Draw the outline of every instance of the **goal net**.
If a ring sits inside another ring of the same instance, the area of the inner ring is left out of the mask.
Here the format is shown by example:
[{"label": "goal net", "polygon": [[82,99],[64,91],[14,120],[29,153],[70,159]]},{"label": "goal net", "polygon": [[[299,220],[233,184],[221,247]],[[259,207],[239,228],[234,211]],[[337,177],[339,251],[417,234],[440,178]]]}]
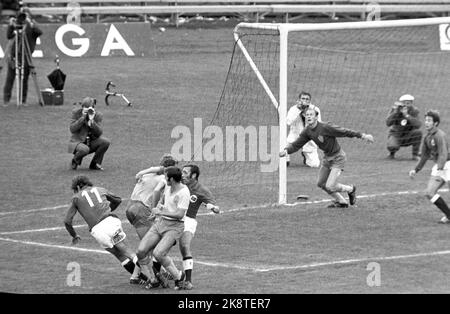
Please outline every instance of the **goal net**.
[{"label": "goal net", "polygon": [[358,139],[337,139],[348,156],[342,182],[356,183],[361,191],[381,193],[400,189],[408,183],[407,172],[416,165],[412,159],[411,146],[402,148],[396,153],[396,160],[388,160],[386,118],[390,109],[402,94],[412,94],[415,98],[415,105],[420,111],[419,120],[423,122],[423,114],[430,109],[440,110],[443,130],[450,134],[450,18],[432,18],[416,20],[360,22],[320,24],[260,24],[240,23],[235,30],[236,43],[225,84],[215,115],[204,128],[202,148],[203,156],[196,158],[203,172],[202,181],[210,185],[219,199],[231,206],[238,206],[295,202],[299,193],[322,199],[328,196],[316,186],[317,170],[305,166],[300,153],[292,155],[290,167],[286,168],[286,161],[277,157],[279,151],[286,146],[286,112],[295,103],[301,90],[312,94],[312,102],[321,109],[322,119],[346,128],[372,134],[376,142],[370,145]]}]

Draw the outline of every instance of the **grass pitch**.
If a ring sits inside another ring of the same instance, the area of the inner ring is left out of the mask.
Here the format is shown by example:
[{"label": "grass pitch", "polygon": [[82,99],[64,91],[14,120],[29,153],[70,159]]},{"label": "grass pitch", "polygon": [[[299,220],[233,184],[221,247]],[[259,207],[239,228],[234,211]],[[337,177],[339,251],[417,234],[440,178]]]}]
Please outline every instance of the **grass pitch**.
[{"label": "grass pitch", "polygon": [[[83,240],[78,247],[72,247],[62,222],[71,196],[70,183],[73,176],[80,173],[89,175],[96,184],[106,187],[126,199],[131,193],[136,172],[157,162],[161,154],[170,150],[171,130],[178,125],[191,126],[194,117],[210,118],[213,114],[225,80],[232,49],[232,29],[196,30],[170,30],[155,35],[156,55],[150,58],[109,58],[61,59],[61,67],[67,75],[64,106],[40,108],[36,104],[35,92],[30,84],[29,107],[0,108],[0,167],[1,171],[0,246],[1,291],[24,293],[145,293],[149,294],[186,293],[420,293],[450,292],[450,286],[446,276],[450,269],[450,253],[447,238],[449,226],[436,224],[441,214],[420,195],[428,176],[431,163],[411,182],[406,173],[415,163],[409,159],[410,149],[402,149],[396,162],[384,160],[384,150],[369,162],[352,167],[351,159],[341,181],[355,183],[359,186],[357,207],[343,210],[327,210],[326,195],[315,186],[316,170],[303,167],[299,159],[294,159],[289,170],[290,189],[289,201],[294,203],[296,194],[310,194],[311,201],[283,207],[251,207],[257,186],[246,186],[241,189],[250,199],[248,207],[233,207],[233,200],[217,195],[224,213],[215,217],[202,209],[193,248],[195,265],[193,275],[195,289],[191,291],[157,290],[150,292],[128,285],[128,275],[115,259],[102,251],[84,226],[77,228]],[[70,170],[71,155],[66,152],[69,135],[68,126],[73,103],[88,95],[99,99],[98,110],[104,112],[104,135],[113,141],[103,163],[106,171],[92,173],[87,168],[90,156],[76,172]],[[115,99],[109,108],[103,104],[105,84],[111,80],[135,104],[131,109]],[[67,286],[68,266],[71,261],[81,265],[81,286]],[[381,273],[380,286],[368,286],[367,279],[371,271],[366,269],[370,262],[379,262]],[[42,88],[46,87],[46,76],[53,68],[52,60],[35,60]],[[130,246],[137,248],[137,238],[129,224],[124,223]],[[179,250],[174,248],[170,254],[180,266]],[[116,211],[121,219],[125,219],[124,204]],[[363,148],[357,156],[353,155],[356,160],[365,155]],[[450,201],[448,193],[444,192],[443,197]],[[291,186],[302,186],[300,192]],[[2,83],[5,75],[3,70],[0,77]],[[79,217],[74,224],[83,224]]]}]

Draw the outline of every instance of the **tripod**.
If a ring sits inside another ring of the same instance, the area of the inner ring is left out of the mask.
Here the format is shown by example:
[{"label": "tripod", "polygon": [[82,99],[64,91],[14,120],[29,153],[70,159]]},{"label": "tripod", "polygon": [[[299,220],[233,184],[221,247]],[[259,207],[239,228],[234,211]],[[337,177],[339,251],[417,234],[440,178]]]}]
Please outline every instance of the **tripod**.
[{"label": "tripod", "polygon": [[32,60],[32,55],[26,34],[25,32],[28,25],[24,24],[22,28],[16,27],[14,31],[15,59],[15,68],[16,90],[17,107],[23,105],[23,88],[25,71],[25,67],[28,66],[29,72],[32,76],[37,95],[38,95],[39,105],[42,106],[44,105],[43,99],[40,90],[37,79],[37,74],[34,66]]}]

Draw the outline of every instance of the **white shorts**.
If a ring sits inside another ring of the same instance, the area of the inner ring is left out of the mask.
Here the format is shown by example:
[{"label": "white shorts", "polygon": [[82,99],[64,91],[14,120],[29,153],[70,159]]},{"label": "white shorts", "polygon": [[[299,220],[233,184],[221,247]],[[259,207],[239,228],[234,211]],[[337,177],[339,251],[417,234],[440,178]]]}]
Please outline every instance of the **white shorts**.
[{"label": "white shorts", "polygon": [[101,221],[91,229],[91,234],[96,240],[103,248],[113,248],[117,244],[121,242],[126,238],[126,234],[124,233],[120,219],[110,216]]},{"label": "white shorts", "polygon": [[450,161],[447,161],[444,166],[444,169],[439,171],[438,169],[437,171],[437,164],[436,164],[432,167],[431,176],[441,177],[441,178],[447,182],[450,182]]},{"label": "white shorts", "polygon": [[197,224],[197,220],[186,216],[184,222],[184,232],[188,231],[194,235],[195,235]]}]

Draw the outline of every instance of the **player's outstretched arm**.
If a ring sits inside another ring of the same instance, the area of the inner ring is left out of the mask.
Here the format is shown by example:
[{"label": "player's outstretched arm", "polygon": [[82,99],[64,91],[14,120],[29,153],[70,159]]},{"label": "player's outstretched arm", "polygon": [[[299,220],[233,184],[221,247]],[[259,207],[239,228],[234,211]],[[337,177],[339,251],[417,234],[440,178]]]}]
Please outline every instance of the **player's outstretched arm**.
[{"label": "player's outstretched arm", "polygon": [[144,175],[152,173],[156,173],[160,172],[164,170],[164,167],[160,166],[156,166],[158,167],[152,167],[142,170],[137,173],[135,177],[136,177],[136,181],[139,181]]},{"label": "player's outstretched arm", "polygon": [[216,214],[220,214],[221,213],[220,210],[219,206],[213,205],[215,204],[208,203],[207,205],[206,203],[206,208],[210,210],[214,213]]}]

